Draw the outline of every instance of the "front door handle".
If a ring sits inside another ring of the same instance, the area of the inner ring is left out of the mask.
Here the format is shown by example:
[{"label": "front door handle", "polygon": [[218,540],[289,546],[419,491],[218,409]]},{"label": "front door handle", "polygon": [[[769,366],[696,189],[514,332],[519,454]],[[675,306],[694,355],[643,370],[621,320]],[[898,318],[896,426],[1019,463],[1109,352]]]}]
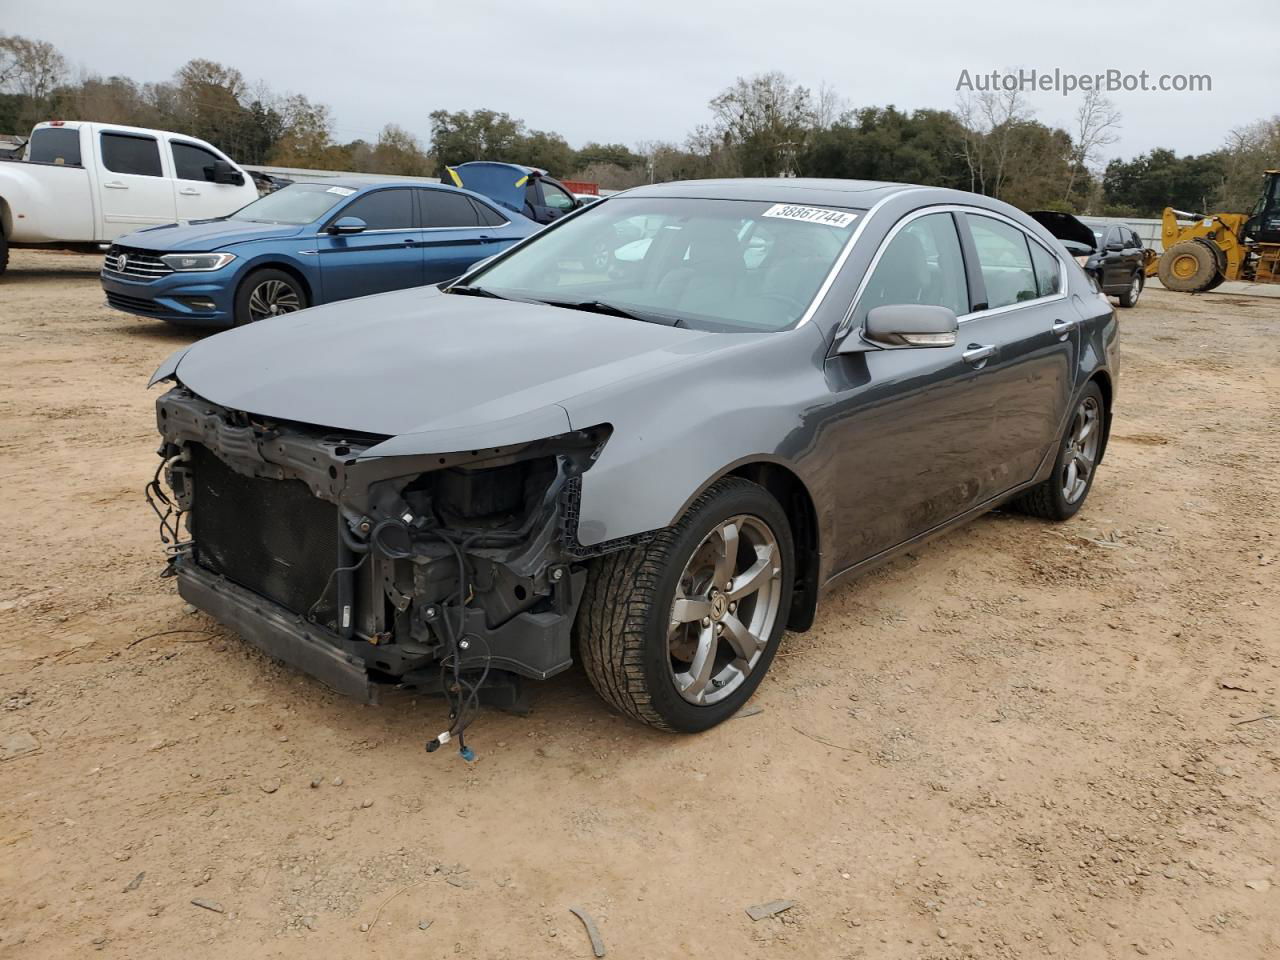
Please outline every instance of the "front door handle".
[{"label": "front door handle", "polygon": [[1059,319],[1054,321],[1051,328],[1053,334],[1064,337],[1070,333],[1078,324],[1078,320],[1063,320]]},{"label": "front door handle", "polygon": [[129,189],[125,183],[118,181],[104,181],[102,185],[106,188],[115,189]]},{"label": "front door handle", "polygon": [[966,363],[979,367],[998,354],[998,347],[994,345],[970,344],[962,356]]},{"label": "front door handle", "polygon": [[193,196],[200,196],[200,191],[196,189],[192,188],[184,188],[179,191],[180,195]]}]

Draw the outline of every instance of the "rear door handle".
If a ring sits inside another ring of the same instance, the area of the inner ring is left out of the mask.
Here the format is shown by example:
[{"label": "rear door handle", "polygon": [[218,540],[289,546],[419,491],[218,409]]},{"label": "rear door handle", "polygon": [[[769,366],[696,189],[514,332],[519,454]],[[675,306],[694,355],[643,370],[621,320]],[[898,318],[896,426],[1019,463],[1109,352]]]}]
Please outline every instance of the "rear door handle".
[{"label": "rear door handle", "polygon": [[994,345],[988,345],[970,344],[968,348],[962,355],[965,362],[975,366],[982,366],[985,362],[998,354],[998,347]]},{"label": "rear door handle", "polygon": [[196,189],[192,188],[184,188],[178,191],[180,194],[190,196],[196,196],[200,195],[200,191]]},{"label": "rear door handle", "polygon": [[1078,324],[1078,320],[1063,320],[1059,319],[1054,321],[1051,328],[1052,333],[1059,336],[1067,336]]},{"label": "rear door handle", "polygon": [[118,181],[104,181],[102,185],[106,188],[115,189],[129,189],[125,183]]}]

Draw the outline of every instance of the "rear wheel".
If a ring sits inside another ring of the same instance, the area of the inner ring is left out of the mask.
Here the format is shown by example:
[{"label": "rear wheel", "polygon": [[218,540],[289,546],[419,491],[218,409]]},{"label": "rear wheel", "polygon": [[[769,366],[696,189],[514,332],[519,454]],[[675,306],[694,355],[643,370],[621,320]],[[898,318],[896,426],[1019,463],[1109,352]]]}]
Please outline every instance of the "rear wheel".
[{"label": "rear wheel", "polygon": [[1217,259],[1213,251],[1205,244],[1194,241],[1185,241],[1168,249],[1159,259],[1158,274],[1161,283],[1168,289],[1179,292],[1201,292],[1210,288],[1219,272]]},{"label": "rear wheel", "polygon": [[236,294],[234,323],[238,326],[302,309],[307,306],[306,294],[300,282],[292,275],[281,270],[268,268],[255,271],[242,282]]},{"label": "rear wheel", "polygon": [[1135,307],[1144,286],[1144,277],[1141,270],[1135,272],[1130,285],[1127,291],[1118,297],[1118,302],[1121,307],[1130,308]]},{"label": "rear wheel", "polygon": [[2,276],[7,268],[9,255],[8,242],[2,230],[0,230],[0,276]]},{"label": "rear wheel", "polygon": [[1048,478],[1010,503],[1012,508],[1021,512],[1057,521],[1069,519],[1080,510],[1090,490],[1101,453],[1106,421],[1102,391],[1096,382],[1090,382],[1078,401],[1060,444],[1053,472]]},{"label": "rear wheel", "polygon": [[700,732],[728,718],[752,696],[772,661],[788,617],[793,580],[793,540],[786,514],[776,500],[761,487],[739,478],[725,478],[708,489],[674,527],[664,531],[646,546],[604,556],[593,563],[577,626],[579,651],[589,679],[604,700],[628,716],[655,727],[676,732]]}]

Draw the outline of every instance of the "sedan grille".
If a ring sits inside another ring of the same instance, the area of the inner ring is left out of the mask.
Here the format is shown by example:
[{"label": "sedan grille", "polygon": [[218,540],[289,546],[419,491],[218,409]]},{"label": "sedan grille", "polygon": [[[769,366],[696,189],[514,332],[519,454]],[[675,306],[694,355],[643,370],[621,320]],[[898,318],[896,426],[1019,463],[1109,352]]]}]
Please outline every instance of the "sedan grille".
[{"label": "sedan grille", "polygon": [[131,248],[113,245],[105,255],[103,271],[132,279],[151,280],[170,274],[174,271],[158,257],[153,254]]},{"label": "sedan grille", "polygon": [[109,305],[118,309],[143,313],[157,313],[162,312],[164,308],[152,300],[108,292],[106,298]]},{"label": "sedan grille", "polygon": [[195,556],[198,564],[302,616],[315,605],[316,619],[324,624],[333,620],[336,612],[335,586],[329,578],[338,562],[337,506],[314,497],[306,484],[300,481],[246,477],[232,470],[204,446],[191,444],[194,494],[191,516]]}]

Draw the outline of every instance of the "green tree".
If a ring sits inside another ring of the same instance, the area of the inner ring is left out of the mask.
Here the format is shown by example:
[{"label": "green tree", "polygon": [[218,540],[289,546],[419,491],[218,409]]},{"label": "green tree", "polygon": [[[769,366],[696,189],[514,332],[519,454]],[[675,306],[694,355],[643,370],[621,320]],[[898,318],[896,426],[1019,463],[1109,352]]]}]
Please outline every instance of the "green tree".
[{"label": "green tree", "polygon": [[645,161],[644,157],[635,153],[621,143],[604,144],[590,141],[577,151],[574,162],[578,169],[594,165],[610,165],[625,169],[642,167]]},{"label": "green tree", "polygon": [[554,176],[563,177],[573,168],[575,161],[575,153],[562,136],[556,133],[535,130],[518,139],[514,146],[514,154],[508,158],[512,161],[546,170]]},{"label": "green tree", "polygon": [[1107,210],[1147,217],[1158,217],[1166,205],[1187,211],[1204,212],[1215,209],[1221,196],[1226,173],[1226,156],[1222,151],[1178,157],[1173,149],[1157,148],[1126,161],[1117,159],[1107,165],[1103,178],[1104,200]]},{"label": "green tree", "polygon": [[367,168],[369,172],[410,176],[431,176],[432,162],[417,138],[397,125],[388,123],[382,130],[377,141],[369,152]]},{"label": "green tree", "polygon": [[432,149],[439,173],[444,173],[443,168],[474,160],[495,160],[515,162],[517,146],[524,135],[524,121],[512,118],[509,114],[481,108],[473,112],[436,110],[431,113]]},{"label": "green tree", "polygon": [[742,174],[746,176],[786,176],[795,173],[797,156],[803,152],[817,121],[810,91],[801,85],[795,84],[784,74],[774,71],[745,78],[741,77],[709,102],[713,120],[709,127],[695,131],[692,142],[712,157],[718,148],[734,153]]}]

